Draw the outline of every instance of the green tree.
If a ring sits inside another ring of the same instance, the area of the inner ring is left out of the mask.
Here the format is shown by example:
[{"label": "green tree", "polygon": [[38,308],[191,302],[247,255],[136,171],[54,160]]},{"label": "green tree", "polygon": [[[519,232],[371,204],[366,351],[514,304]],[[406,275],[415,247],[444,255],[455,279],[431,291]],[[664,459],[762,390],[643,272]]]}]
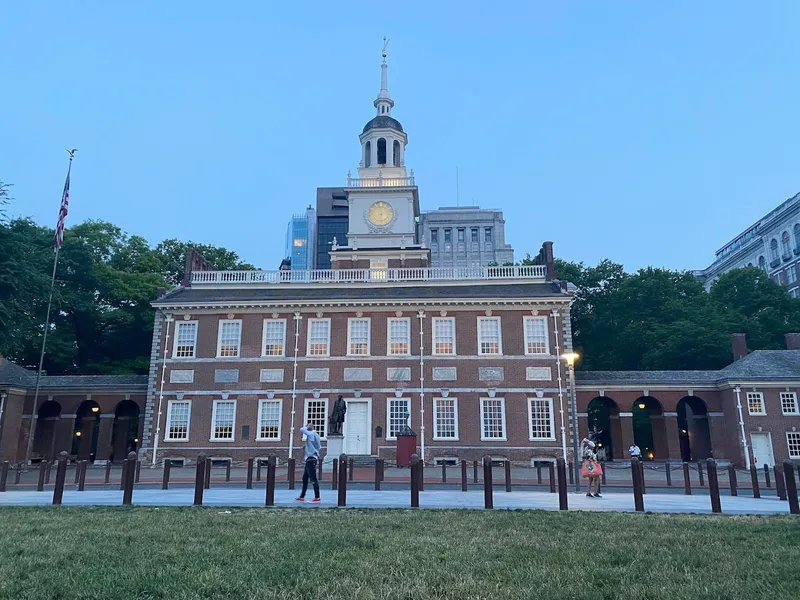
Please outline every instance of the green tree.
[{"label": "green tree", "polygon": [[5,184],[1,179],[0,182],[0,222],[6,220],[6,211],[5,206],[7,206],[10,200],[9,191],[10,184]]},{"label": "green tree", "polygon": [[257,269],[252,264],[242,261],[236,252],[221,247],[189,241],[185,242],[175,239],[167,239],[157,245],[156,250],[162,257],[162,274],[171,285],[179,285],[184,275],[185,259],[187,248],[192,247],[200,254],[217,270],[250,270]]}]

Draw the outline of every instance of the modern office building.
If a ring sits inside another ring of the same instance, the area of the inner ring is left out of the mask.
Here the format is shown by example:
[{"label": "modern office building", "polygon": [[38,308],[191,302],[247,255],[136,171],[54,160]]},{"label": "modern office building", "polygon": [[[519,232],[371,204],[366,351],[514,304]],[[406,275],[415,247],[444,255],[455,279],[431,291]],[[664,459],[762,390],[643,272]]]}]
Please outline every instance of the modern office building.
[{"label": "modern office building", "polygon": [[317,189],[316,210],[316,243],[315,264],[308,268],[325,269],[331,269],[330,252],[336,240],[336,245],[347,246],[347,237],[349,222],[349,206],[346,190],[341,187],[321,187]]},{"label": "modern office building", "polygon": [[316,235],[315,237],[316,223],[315,209],[309,205],[304,215],[294,215],[289,222],[287,227],[285,257],[290,260],[291,270],[305,270],[314,268]]},{"label": "modern office building", "polygon": [[420,217],[420,231],[431,250],[431,266],[436,267],[447,267],[486,266],[490,264],[501,264],[514,262],[514,250],[505,240],[505,224],[502,211],[495,209],[482,209],[478,206],[466,206],[464,207],[442,207],[437,210],[423,211]]},{"label": "modern office building", "polygon": [[722,247],[716,253],[714,262],[704,270],[695,271],[695,275],[703,280],[707,289],[722,274],[733,269],[754,266],[762,268],[777,282],[788,287],[789,293],[794,297],[800,297],[800,288],[798,282],[798,262],[800,258],[800,192],[781,204]]}]

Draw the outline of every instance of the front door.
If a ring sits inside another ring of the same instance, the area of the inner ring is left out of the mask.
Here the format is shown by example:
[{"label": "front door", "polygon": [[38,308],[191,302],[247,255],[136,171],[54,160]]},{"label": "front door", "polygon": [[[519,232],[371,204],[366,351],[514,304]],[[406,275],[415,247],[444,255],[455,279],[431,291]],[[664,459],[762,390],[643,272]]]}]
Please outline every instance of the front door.
[{"label": "front door", "polygon": [[347,409],[343,432],[345,439],[344,452],[349,455],[370,455],[370,445],[369,402],[365,400],[347,400]]},{"label": "front door", "polygon": [[774,457],[770,433],[751,433],[751,439],[752,449],[755,465],[760,468],[765,464],[770,467],[774,466]]}]

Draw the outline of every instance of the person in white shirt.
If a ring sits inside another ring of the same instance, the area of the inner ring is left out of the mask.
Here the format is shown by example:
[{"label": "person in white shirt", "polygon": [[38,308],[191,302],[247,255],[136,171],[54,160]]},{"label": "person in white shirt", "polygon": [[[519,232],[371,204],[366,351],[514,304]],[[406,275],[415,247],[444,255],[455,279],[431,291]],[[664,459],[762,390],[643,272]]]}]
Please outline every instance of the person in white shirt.
[{"label": "person in white shirt", "polygon": [[321,449],[321,442],[320,437],[314,428],[313,424],[310,423],[305,426],[301,427],[300,431],[305,440],[305,447],[304,451],[305,467],[302,480],[302,488],[301,495],[295,499],[300,502],[305,501],[305,497],[307,490],[309,481],[311,481],[314,491],[315,496],[311,503],[317,503],[321,502],[319,485],[316,472]]},{"label": "person in white shirt", "polygon": [[636,457],[641,459],[641,451],[639,447],[634,443],[630,446],[629,451],[631,458]]}]

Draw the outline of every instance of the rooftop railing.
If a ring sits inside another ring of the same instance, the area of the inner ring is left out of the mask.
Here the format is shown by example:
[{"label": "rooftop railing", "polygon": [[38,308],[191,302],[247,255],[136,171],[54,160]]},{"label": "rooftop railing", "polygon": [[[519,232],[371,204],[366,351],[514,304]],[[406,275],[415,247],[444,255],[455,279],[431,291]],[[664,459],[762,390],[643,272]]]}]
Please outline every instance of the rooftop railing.
[{"label": "rooftop railing", "polygon": [[415,179],[413,175],[409,177],[387,177],[365,178],[357,178],[347,177],[347,187],[352,188],[392,187],[410,187],[415,185]]},{"label": "rooftop railing", "polygon": [[409,268],[371,269],[289,270],[249,271],[198,271],[191,274],[191,284],[281,284],[302,283],[306,284],[325,283],[371,283],[427,281],[475,281],[498,280],[516,280],[520,279],[541,280],[546,277],[546,268],[542,264],[521,266]]}]

